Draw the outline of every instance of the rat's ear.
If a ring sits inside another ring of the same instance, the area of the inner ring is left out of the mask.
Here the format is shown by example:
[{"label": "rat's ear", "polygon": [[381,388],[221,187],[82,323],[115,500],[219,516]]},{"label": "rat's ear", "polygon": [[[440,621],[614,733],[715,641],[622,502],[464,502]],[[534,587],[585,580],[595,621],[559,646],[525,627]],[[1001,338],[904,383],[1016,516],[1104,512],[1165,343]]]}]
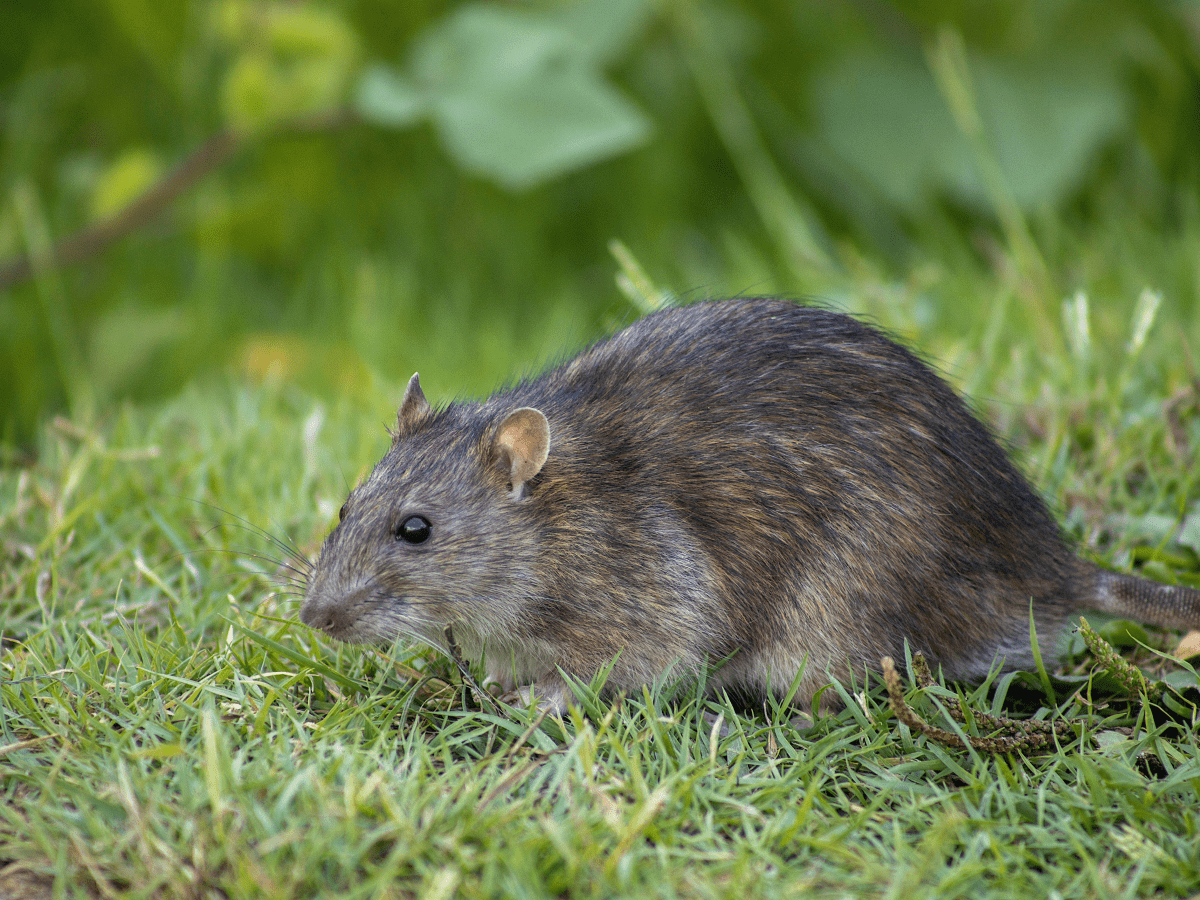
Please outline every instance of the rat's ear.
[{"label": "rat's ear", "polygon": [[541,411],[530,407],[524,407],[513,411],[502,421],[493,440],[493,454],[501,469],[509,478],[514,496],[521,497],[525,483],[538,474],[547,459],[550,443],[550,433],[547,419]]},{"label": "rat's ear", "polygon": [[397,415],[397,431],[392,434],[394,438],[412,429],[424,418],[432,412],[432,408],[426,399],[419,383],[419,374],[415,372],[409,381]]}]

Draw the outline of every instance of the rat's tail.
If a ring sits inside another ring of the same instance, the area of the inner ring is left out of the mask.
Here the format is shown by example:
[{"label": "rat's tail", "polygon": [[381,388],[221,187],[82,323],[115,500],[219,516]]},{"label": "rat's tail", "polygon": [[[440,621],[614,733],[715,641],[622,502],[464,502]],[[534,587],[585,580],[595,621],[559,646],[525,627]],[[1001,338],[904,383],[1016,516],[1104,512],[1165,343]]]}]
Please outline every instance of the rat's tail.
[{"label": "rat's tail", "polygon": [[1169,628],[1186,629],[1200,629],[1200,590],[1184,586],[1170,586],[1129,575],[1105,571],[1100,571],[1093,600],[1094,608],[1099,611]]}]

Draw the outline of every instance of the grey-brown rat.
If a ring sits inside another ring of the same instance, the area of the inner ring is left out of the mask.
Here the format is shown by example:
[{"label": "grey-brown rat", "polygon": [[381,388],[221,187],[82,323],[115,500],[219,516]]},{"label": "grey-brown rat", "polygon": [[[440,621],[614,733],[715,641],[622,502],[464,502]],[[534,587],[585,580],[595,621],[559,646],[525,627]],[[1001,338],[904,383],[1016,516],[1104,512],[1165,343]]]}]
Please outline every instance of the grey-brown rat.
[{"label": "grey-brown rat", "polygon": [[785,692],[803,667],[795,702],[805,708],[828,679],[878,667],[881,656],[902,659],[905,640],[953,679],[981,679],[998,658],[1008,668],[1031,666],[1029,615],[1031,601],[1040,641],[1049,648],[1073,613],[1092,608],[1170,627],[1200,627],[1200,592],[1108,572],[1074,556],[1042,501],[984,427],[936,374],[909,351],[849,316],[772,299],[738,299],[664,310],[644,318],[557,368],[477,402],[432,408],[413,375],[401,405],[391,448],[367,479],[351,492],[309,578],[300,619],[339,640],[365,644],[412,634],[439,647],[449,623],[463,651],[506,689],[520,688],[554,710],[572,697],[559,671],[586,681],[615,658],[607,688],[633,690],[671,668],[687,674],[724,659],[708,684],[750,693]]}]

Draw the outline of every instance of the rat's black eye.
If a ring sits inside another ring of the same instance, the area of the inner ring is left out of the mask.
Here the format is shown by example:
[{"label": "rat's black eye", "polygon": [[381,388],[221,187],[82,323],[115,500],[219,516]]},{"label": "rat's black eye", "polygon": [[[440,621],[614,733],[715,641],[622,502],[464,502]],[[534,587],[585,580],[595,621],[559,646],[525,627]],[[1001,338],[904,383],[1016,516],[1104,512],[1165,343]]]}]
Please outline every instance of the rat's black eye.
[{"label": "rat's black eye", "polygon": [[421,544],[428,540],[432,532],[432,526],[426,519],[420,516],[410,516],[402,521],[397,527],[395,531],[396,538],[412,544]]},{"label": "rat's black eye", "polygon": [[345,518],[347,505],[344,503],[341,507],[339,511],[339,522],[344,521]]}]

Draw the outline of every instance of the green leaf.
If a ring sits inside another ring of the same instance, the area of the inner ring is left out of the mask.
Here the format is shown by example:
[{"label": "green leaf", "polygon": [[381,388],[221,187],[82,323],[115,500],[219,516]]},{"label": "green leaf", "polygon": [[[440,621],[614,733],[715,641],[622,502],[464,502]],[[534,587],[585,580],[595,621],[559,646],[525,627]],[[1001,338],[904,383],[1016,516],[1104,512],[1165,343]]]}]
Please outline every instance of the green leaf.
[{"label": "green leaf", "polygon": [[[819,134],[830,149],[888,200],[916,214],[937,194],[949,194],[977,206],[985,206],[986,196],[971,147],[956,125],[924,61],[897,48],[881,46],[837,56],[813,80],[812,97]],[[975,54],[970,57],[970,70],[986,139],[1018,204],[1025,209],[1059,201],[1086,176],[1088,163],[1106,140],[1128,123],[1128,102],[1111,54],[1076,54],[992,59]]]},{"label": "green leaf", "polygon": [[93,326],[88,343],[88,359],[96,386],[102,395],[108,396],[129,388],[136,378],[145,376],[145,368],[155,354],[166,350],[188,333],[190,325],[186,311],[182,306],[159,308],[141,304],[128,303],[104,313]]},{"label": "green leaf", "polygon": [[1079,185],[1093,156],[1125,123],[1128,115],[1127,100],[1112,60],[1070,55],[1048,59],[1035,67],[1027,67],[1022,60],[993,61],[981,57],[972,71],[977,83],[981,112],[990,129],[996,156],[1018,203],[1027,210],[1040,204],[1057,202]]},{"label": "green leaf", "polygon": [[225,40],[238,50],[221,87],[221,107],[228,126],[241,134],[260,134],[288,120],[327,112],[344,101],[356,63],[358,39],[351,27],[334,11],[294,4],[252,4],[234,1],[215,13]]},{"label": "green leaf", "polygon": [[812,100],[819,136],[831,151],[890,202],[911,212],[921,208],[932,194],[947,188],[979,194],[971,153],[940,96],[935,81],[922,60],[883,50],[851,52],[835,58],[813,81]]},{"label": "green leaf", "polygon": [[1120,648],[1129,648],[1147,644],[1150,639],[1144,627],[1138,623],[1127,619],[1115,619],[1097,627],[1096,632],[1113,647]]},{"label": "green leaf", "polygon": [[136,46],[143,56],[151,61],[160,75],[169,77],[186,34],[187,8],[185,4],[158,3],[153,0],[107,0],[108,11],[126,39]]},{"label": "green leaf", "polygon": [[[1152,544],[1160,544],[1166,541],[1177,527],[1178,519],[1175,515],[1155,512],[1147,512],[1142,514],[1124,513],[1114,513],[1105,517],[1106,525],[1120,532],[1127,541],[1140,541]],[[1135,547],[1132,552],[1133,560],[1138,561],[1154,558],[1154,549],[1150,547]]]},{"label": "green leaf", "polygon": [[628,150],[642,141],[648,129],[638,113],[606,85],[578,73],[557,83],[531,83],[527,88],[459,96],[440,105],[437,113],[442,136],[451,152],[464,167],[492,176],[509,188],[520,189]]},{"label": "green leaf", "polygon": [[374,64],[367,67],[359,81],[353,99],[355,109],[364,119],[377,125],[394,128],[405,128],[414,124],[426,115],[428,107],[424,93],[409,80],[384,64]]},{"label": "green leaf", "polygon": [[1176,669],[1164,673],[1161,678],[1162,682],[1179,692],[1200,687],[1200,677],[1195,672],[1184,669]]},{"label": "green leaf", "polygon": [[646,0],[567,0],[554,6],[555,22],[569,33],[589,61],[602,65],[618,59],[643,29],[656,5]]},{"label": "green leaf", "polygon": [[1172,585],[1176,583],[1175,571],[1166,563],[1158,559],[1151,559],[1142,565],[1138,573],[1142,577],[1147,578],[1162,584]]},{"label": "green leaf", "polygon": [[432,106],[432,114],[448,150],[460,164],[516,190],[628,150],[645,140],[649,130],[646,118],[594,70],[567,31],[547,21],[515,11],[478,5],[463,8],[430,32],[417,48],[413,69]]},{"label": "green leaf", "polygon": [[90,211],[93,219],[103,219],[118,213],[158,180],[163,166],[154,152],[142,147],[134,147],[126,150],[107,168],[96,182],[91,196]]},{"label": "green leaf", "polygon": [[1112,755],[1119,750],[1123,753],[1134,743],[1122,732],[1114,730],[1100,730],[1093,735],[1093,739],[1100,750],[1107,755]]},{"label": "green leaf", "polygon": [[1179,544],[1200,553],[1200,508],[1189,514],[1184,521],[1177,539]]}]

